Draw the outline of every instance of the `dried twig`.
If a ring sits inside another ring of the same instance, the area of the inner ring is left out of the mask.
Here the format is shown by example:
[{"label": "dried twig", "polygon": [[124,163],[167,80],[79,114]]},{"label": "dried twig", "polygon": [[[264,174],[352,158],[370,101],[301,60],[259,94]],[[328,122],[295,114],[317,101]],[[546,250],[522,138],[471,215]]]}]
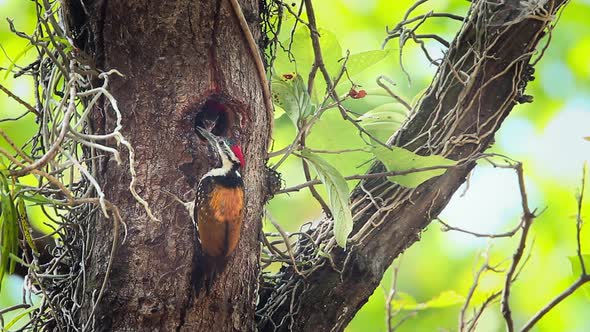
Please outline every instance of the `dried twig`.
[{"label": "dried twig", "polygon": [[443,225],[443,231],[456,231],[468,234],[476,237],[487,238],[500,238],[511,237],[515,235],[522,227],[523,220],[516,227],[511,230],[501,233],[481,233],[467,230],[457,227],[452,226],[442,220],[442,219],[438,217],[434,219]]},{"label": "dried twig", "polygon": [[518,182],[521,198],[522,212],[523,210],[522,221],[522,231],[519,243],[513,257],[511,265],[506,275],[502,296],[502,313],[506,323],[507,330],[510,332],[514,331],[514,322],[512,318],[512,314],[509,302],[512,281],[525,249],[529,230],[536,216],[529,208],[526,189],[525,187],[523,170],[521,162],[517,164],[513,166],[518,176]]}]

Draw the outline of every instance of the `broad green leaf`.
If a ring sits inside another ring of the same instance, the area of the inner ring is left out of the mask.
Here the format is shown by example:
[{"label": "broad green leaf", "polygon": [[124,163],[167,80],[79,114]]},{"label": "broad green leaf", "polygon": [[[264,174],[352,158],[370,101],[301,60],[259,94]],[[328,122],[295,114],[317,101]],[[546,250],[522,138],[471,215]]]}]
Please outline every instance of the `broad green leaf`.
[{"label": "broad green leaf", "polygon": [[[286,48],[291,45],[291,58],[286,51],[279,51],[273,65],[273,74],[280,76],[286,73],[296,72],[298,75],[302,76],[307,86],[307,80],[315,59],[310,33],[308,27],[301,27],[296,30],[292,37],[282,41],[282,45]],[[319,28],[320,39],[319,39],[323,62],[327,70],[331,77],[335,77],[340,71],[341,65],[339,61],[342,57],[342,49],[335,34],[327,30]],[[326,84],[321,72],[317,71],[314,82],[312,93],[312,98],[315,103],[319,103],[323,98],[326,88]],[[291,59],[296,60],[291,63]]]},{"label": "broad green leaf", "polygon": [[[319,28],[320,38],[320,43],[322,54],[322,58],[325,66],[332,80],[341,70],[341,65],[339,61],[342,57],[342,49],[335,34],[327,30]],[[327,86],[324,78],[321,72],[318,69],[314,82],[312,93],[312,99],[317,105],[323,100],[326,93]],[[313,49],[311,46],[311,39],[309,39],[309,49],[313,53]],[[312,61],[316,57],[312,56]],[[309,72],[306,72],[306,78]]]},{"label": "broad green leaf", "polygon": [[306,118],[313,113],[314,107],[311,102],[310,97],[303,81],[302,77],[294,73],[288,73],[276,78],[272,80],[272,95],[274,104],[280,107],[287,114],[297,128],[299,121]]},{"label": "broad green leaf", "polygon": [[335,168],[323,159],[307,150],[303,150],[301,154],[304,159],[307,160],[318,175],[321,181],[325,185],[328,195],[330,208],[334,219],[334,233],[337,244],[341,247],[345,249],[347,239],[353,228],[353,223],[349,201],[349,191],[346,181],[336,168]]},{"label": "broad green leaf", "polygon": [[433,298],[425,302],[419,303],[414,299],[410,296],[404,293],[400,293],[398,299],[392,300],[392,305],[395,310],[420,310],[436,308],[443,308],[461,304],[465,302],[465,298],[459,294],[454,291],[450,290],[449,291],[445,291]]},{"label": "broad green leaf", "polygon": [[388,103],[376,107],[358,118],[360,125],[373,135],[379,139],[385,141],[394,133],[399,129],[407,117],[407,113],[403,109],[403,107],[396,103]]},{"label": "broad green leaf", "polygon": [[[279,51],[273,65],[275,75],[280,75],[293,71],[307,78],[315,58],[309,31],[307,27],[301,27],[296,30],[292,37],[282,41],[285,48],[291,45],[291,49],[292,59],[296,60],[292,63],[287,52]],[[338,72],[340,65],[338,62],[342,57],[342,49],[337,39],[335,34],[327,30],[319,28],[320,39],[319,38],[323,61],[329,73],[333,76]],[[318,75],[322,75],[318,71]]]},{"label": "broad green leaf", "polygon": [[[326,68],[333,78],[340,70],[341,65],[340,65],[339,61],[342,57],[342,49],[335,34],[328,30],[320,28],[319,30],[320,38],[320,45],[322,53],[322,58]],[[312,57],[310,63],[311,64],[315,58],[313,51],[313,49],[309,35],[309,31],[305,27],[306,36],[306,40],[302,47],[307,47],[309,52],[311,50]],[[321,73],[317,73],[321,78]]]},{"label": "broad green leaf", "polygon": [[[572,273],[575,278],[579,277],[582,273],[579,257],[577,256],[569,256],[568,258],[570,262],[572,269]],[[584,268],[585,266],[586,273],[590,273],[590,254],[582,254],[582,258],[584,262]],[[584,291],[584,294],[587,299],[590,300],[590,284],[586,284],[581,287]]]},{"label": "broad green leaf", "polygon": [[371,50],[373,51],[368,51],[354,54],[350,55],[346,64],[346,69],[349,76],[351,77],[362,72],[372,66],[378,63],[384,59],[390,54],[390,50]]},{"label": "broad green leaf", "polygon": [[396,294],[395,298],[391,301],[392,306],[397,310],[402,309],[406,307],[411,307],[416,306],[418,302],[417,301],[413,296],[407,293],[399,291],[397,291]]},{"label": "broad green leaf", "polygon": [[274,118],[275,120],[281,117],[285,113],[284,109],[283,109],[275,103],[274,104]]},{"label": "broad green leaf", "polygon": [[387,170],[393,172],[398,172],[431,167],[441,167],[436,169],[412,172],[405,175],[389,176],[388,180],[410,188],[414,188],[433,177],[441,175],[446,171],[446,167],[456,165],[455,161],[437,155],[425,156],[421,156],[402,148],[392,146],[390,150],[382,146],[377,146],[372,148],[372,152],[379,161],[383,163]]}]

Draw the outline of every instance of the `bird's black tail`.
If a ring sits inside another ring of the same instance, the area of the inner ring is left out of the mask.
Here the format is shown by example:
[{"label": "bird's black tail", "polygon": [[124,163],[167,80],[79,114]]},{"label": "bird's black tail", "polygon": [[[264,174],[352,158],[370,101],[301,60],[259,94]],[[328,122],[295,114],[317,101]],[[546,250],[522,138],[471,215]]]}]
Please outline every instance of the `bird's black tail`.
[{"label": "bird's black tail", "polygon": [[215,280],[225,267],[227,260],[225,256],[218,257],[214,257],[204,254],[200,255],[196,255],[193,264],[193,269],[192,276],[195,294],[198,297],[203,289],[204,289],[208,295],[211,290]]}]

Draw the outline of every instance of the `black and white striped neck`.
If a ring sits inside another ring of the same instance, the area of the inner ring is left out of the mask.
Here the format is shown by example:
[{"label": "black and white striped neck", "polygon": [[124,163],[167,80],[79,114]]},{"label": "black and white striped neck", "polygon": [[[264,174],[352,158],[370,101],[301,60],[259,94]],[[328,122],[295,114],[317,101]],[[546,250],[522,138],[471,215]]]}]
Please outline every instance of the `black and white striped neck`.
[{"label": "black and white striped neck", "polygon": [[230,187],[243,186],[243,183],[240,172],[239,174],[240,163],[235,161],[236,158],[230,158],[233,156],[227,156],[223,151],[220,155],[222,164],[221,167],[216,168],[212,169],[204,175],[201,179],[202,181],[208,178],[215,182],[225,186]]},{"label": "black and white striped neck", "polygon": [[230,188],[243,187],[243,181],[240,173],[238,172],[239,164],[236,164],[236,166],[228,171],[222,171],[222,168],[217,168],[210,171],[203,176],[200,181],[200,184],[210,183],[214,183],[222,186]]}]

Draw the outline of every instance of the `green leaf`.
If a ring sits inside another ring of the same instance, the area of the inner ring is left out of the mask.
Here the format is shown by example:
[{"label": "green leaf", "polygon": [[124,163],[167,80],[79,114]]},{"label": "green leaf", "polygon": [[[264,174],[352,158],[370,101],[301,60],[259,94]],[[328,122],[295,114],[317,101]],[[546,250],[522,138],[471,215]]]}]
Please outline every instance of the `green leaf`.
[{"label": "green leaf", "polygon": [[4,75],[4,79],[6,79],[12,71],[13,69],[16,65],[19,59],[26,54],[26,52],[33,48],[35,46],[30,43],[28,43],[26,47],[21,51],[12,59],[11,63],[6,70],[6,74]]},{"label": "green leaf", "polygon": [[436,308],[443,308],[461,304],[465,302],[465,298],[459,294],[452,290],[448,290],[443,292],[435,297],[425,302],[419,303],[413,298],[409,295],[404,293],[399,293],[399,298],[392,300],[392,305],[395,310],[420,310]]},{"label": "green leaf", "polygon": [[18,218],[20,222],[20,227],[22,231],[25,240],[31,249],[33,253],[37,256],[39,256],[39,252],[36,247],[35,243],[31,234],[31,228],[25,206],[24,200],[19,198],[17,201],[17,208]]},{"label": "green leaf", "polygon": [[327,253],[321,249],[318,249],[317,252],[318,255],[325,258],[331,259],[332,257]]},{"label": "green leaf", "polygon": [[376,107],[358,118],[359,124],[370,133],[379,139],[385,141],[394,133],[399,129],[407,117],[407,114],[399,104],[395,103],[388,103]]},{"label": "green leaf", "polygon": [[307,160],[318,175],[321,181],[325,185],[328,195],[330,208],[334,219],[334,233],[337,244],[341,247],[345,249],[347,239],[353,228],[353,223],[349,201],[349,191],[346,181],[336,168],[335,168],[323,159],[307,150],[303,150],[301,154],[304,159]]},{"label": "green leaf", "polygon": [[300,120],[305,119],[312,114],[315,108],[312,104],[311,100],[304,83],[302,77],[294,73],[289,73],[277,78],[273,79],[272,84],[272,96],[274,104],[280,107],[289,117],[297,128]]},{"label": "green leaf", "polygon": [[[291,58],[287,52],[279,51],[273,65],[273,74],[280,76],[286,73],[294,72],[303,77],[306,83],[315,59],[310,33],[308,27],[301,27],[296,30],[292,37],[282,41],[282,45],[288,46],[291,45]],[[322,53],[323,62],[327,70],[331,77],[336,76],[339,72],[342,65],[338,62],[342,57],[342,49],[335,34],[327,30],[320,28],[318,31],[320,36],[319,40]],[[319,103],[323,98],[326,88],[326,84],[322,75],[318,70],[314,81],[312,93],[312,98],[315,103]],[[294,58],[294,62],[290,61]]]},{"label": "green leaf", "polygon": [[18,196],[23,199],[25,201],[34,203],[39,204],[41,204],[62,205],[64,203],[54,200],[50,199],[40,194],[36,193],[31,195],[29,194],[22,194]]},{"label": "green leaf", "polygon": [[38,193],[32,192],[38,188],[26,185],[19,183],[15,183],[14,186],[15,189],[18,193],[18,197],[28,202],[43,204],[60,205],[64,203],[51,199]]},{"label": "green leaf", "polygon": [[22,319],[27,316],[34,311],[39,309],[40,305],[38,304],[23,310],[5,325],[3,330],[7,331],[16,324]]},{"label": "green leaf", "polygon": [[0,286],[6,271],[10,274],[13,273],[17,262],[9,257],[12,255],[18,255],[18,216],[6,177],[0,173],[0,207],[1,205],[0,223]]},{"label": "green leaf", "polygon": [[274,118],[275,120],[280,118],[281,116],[285,114],[285,113],[284,109],[283,109],[275,103],[274,104]]},{"label": "green leaf", "polygon": [[[296,61],[292,62],[287,52],[278,52],[277,57],[274,63],[274,74],[279,75],[290,72],[295,72],[307,78],[315,58],[309,31],[307,27],[301,27],[296,30],[292,37],[282,41],[282,45],[288,46],[291,45],[291,52],[292,58]],[[340,66],[338,62],[342,57],[342,49],[337,39],[335,34],[327,30],[319,28],[320,39],[319,39],[322,52],[322,56],[325,65],[329,73],[333,76],[338,70]]]},{"label": "green leaf", "polygon": [[[328,30],[320,28],[319,31],[320,36],[319,40],[322,53],[322,57],[326,68],[331,76],[334,77],[340,70],[341,65],[340,65],[339,61],[342,57],[342,49],[336,36],[337,35]],[[311,52],[312,56],[313,54],[313,50],[311,42],[311,38],[309,36],[309,32],[306,27],[305,29],[307,33],[308,44],[304,44],[303,46],[308,48]],[[316,58],[313,55],[311,63]],[[321,77],[321,72],[317,74]]]},{"label": "green leaf", "polygon": [[392,146],[390,150],[382,146],[377,146],[372,148],[372,152],[379,161],[383,163],[387,170],[391,172],[398,172],[433,167],[441,167],[436,169],[422,171],[412,172],[405,175],[389,176],[388,180],[410,188],[414,188],[426,181],[436,176],[442,175],[446,171],[446,167],[456,165],[455,161],[437,155],[425,156],[421,156],[402,148]]},{"label": "green leaf", "polygon": [[372,66],[378,63],[384,59],[390,54],[390,50],[371,50],[373,51],[368,51],[354,54],[350,55],[346,64],[347,72],[350,77],[354,76],[362,72]]},{"label": "green leaf", "polygon": [[[579,257],[577,256],[567,256],[571,264],[572,269],[572,273],[575,278],[579,277],[582,273]],[[582,258],[583,260],[586,273],[590,273],[590,254],[582,254]],[[583,289],[585,297],[590,301],[590,284],[586,284],[581,287]]]}]

